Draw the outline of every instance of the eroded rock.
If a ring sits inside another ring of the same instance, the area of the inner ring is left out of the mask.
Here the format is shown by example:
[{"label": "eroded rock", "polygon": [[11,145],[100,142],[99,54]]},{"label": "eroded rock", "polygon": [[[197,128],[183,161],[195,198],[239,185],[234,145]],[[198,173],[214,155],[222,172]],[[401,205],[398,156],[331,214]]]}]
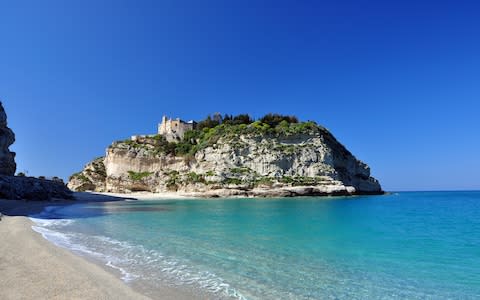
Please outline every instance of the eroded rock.
[{"label": "eroded rock", "polygon": [[[291,196],[375,194],[383,193],[379,182],[370,175],[370,168],[364,163],[358,160],[324,128],[319,126],[310,132],[290,135],[244,134],[221,136],[213,143],[196,151],[194,156],[188,155],[183,156],[161,153],[154,143],[131,141],[113,143],[107,150],[104,158],[99,159],[101,166],[92,168],[94,162],[87,164],[83,171],[73,176],[69,183],[69,187],[75,190],[88,190],[114,192],[144,191],[153,192],[175,191],[183,194],[208,197],[287,197]],[[102,176],[96,175],[100,168]]]},{"label": "eroded rock", "polygon": [[15,136],[13,132],[7,125],[7,116],[3,107],[2,103],[0,101],[0,175],[14,176],[16,170],[15,153],[9,150],[9,146],[13,144],[15,140]]}]

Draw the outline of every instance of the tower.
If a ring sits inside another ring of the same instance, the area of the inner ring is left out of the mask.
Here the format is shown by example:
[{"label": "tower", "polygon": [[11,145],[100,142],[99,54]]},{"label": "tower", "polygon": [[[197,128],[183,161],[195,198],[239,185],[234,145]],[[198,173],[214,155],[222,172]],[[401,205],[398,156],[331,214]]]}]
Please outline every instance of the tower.
[{"label": "tower", "polygon": [[158,134],[165,135],[167,132],[167,123],[168,121],[166,116],[164,114],[162,117],[162,122],[159,124],[158,129]]}]

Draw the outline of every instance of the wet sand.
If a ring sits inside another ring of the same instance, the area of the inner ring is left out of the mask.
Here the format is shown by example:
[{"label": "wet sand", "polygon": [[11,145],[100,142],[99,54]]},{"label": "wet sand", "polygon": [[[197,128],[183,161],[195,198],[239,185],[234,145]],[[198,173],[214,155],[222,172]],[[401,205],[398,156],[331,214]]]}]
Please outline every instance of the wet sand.
[{"label": "wet sand", "polygon": [[[86,193],[76,194],[78,201],[57,201],[53,202],[0,200],[0,210],[2,214],[0,226],[0,299],[150,299],[131,287],[121,280],[114,270],[108,270],[108,267],[95,264],[86,258],[76,255],[68,250],[56,246],[45,239],[31,228],[34,224],[28,217],[42,211],[48,205],[67,205],[91,200],[100,201],[123,200],[125,195],[120,198],[116,198],[109,195],[101,195]],[[174,288],[166,287],[155,290],[154,294],[150,293],[153,299],[195,299],[190,295]]]}]

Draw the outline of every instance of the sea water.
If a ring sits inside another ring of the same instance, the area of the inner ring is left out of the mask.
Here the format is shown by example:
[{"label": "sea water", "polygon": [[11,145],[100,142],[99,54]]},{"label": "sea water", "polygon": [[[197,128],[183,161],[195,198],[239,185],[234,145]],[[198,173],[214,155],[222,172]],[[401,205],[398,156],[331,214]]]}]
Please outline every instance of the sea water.
[{"label": "sea water", "polygon": [[334,197],[315,197],[272,199],[153,200],[93,203],[49,207],[41,214],[34,217],[35,229],[56,244],[88,257],[115,270],[129,284],[140,283],[148,290],[147,294],[154,297],[156,287],[163,285],[186,287],[207,294],[207,298],[274,299],[480,299],[480,192],[404,192],[381,196]]}]

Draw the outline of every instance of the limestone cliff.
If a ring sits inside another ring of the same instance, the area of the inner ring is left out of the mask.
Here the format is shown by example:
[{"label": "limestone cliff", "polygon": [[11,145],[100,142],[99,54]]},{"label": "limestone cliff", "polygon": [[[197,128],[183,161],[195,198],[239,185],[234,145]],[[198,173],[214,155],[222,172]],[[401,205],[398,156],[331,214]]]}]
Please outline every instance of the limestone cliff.
[{"label": "limestone cliff", "polygon": [[4,175],[13,176],[16,170],[16,166],[14,158],[15,158],[15,153],[9,150],[9,146],[13,144],[15,140],[15,137],[13,131],[7,127],[7,116],[3,107],[2,103],[0,101],[0,175]]},{"label": "limestone cliff", "polygon": [[68,186],[73,190],[80,191],[91,191],[102,192],[106,191],[105,184],[106,176],[106,172],[105,167],[103,161],[105,157],[100,157],[87,164],[84,168],[82,172],[74,174],[69,178]]},{"label": "limestone cliff", "polygon": [[369,166],[358,160],[324,128],[313,122],[290,124],[283,123],[275,127],[268,126],[259,122],[250,124],[232,125],[224,124],[187,133],[183,142],[173,146],[160,136],[153,136],[133,141],[114,142],[107,150],[105,157],[88,164],[83,171],[72,176],[67,186],[74,190],[89,190],[115,192],[146,191],[153,192],[174,191],[195,196],[279,196],[376,194],[383,193],[377,180],[371,177]]}]

